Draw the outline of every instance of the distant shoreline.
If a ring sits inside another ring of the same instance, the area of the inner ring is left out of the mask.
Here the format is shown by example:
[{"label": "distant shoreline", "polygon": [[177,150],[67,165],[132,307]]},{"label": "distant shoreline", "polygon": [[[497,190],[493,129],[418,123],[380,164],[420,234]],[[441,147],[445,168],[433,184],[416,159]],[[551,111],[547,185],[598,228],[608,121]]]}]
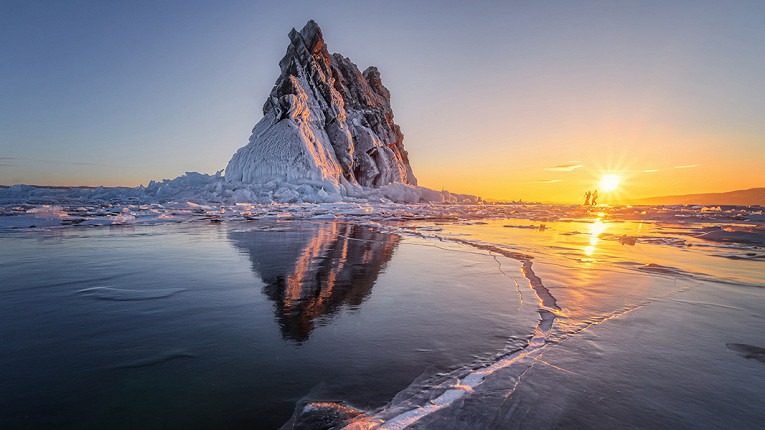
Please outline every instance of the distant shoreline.
[{"label": "distant shoreline", "polygon": [[632,205],[675,205],[679,204],[686,205],[732,205],[765,206],[765,187],[760,187],[743,190],[739,190],[717,193],[704,193],[680,195],[660,196],[632,200]]}]

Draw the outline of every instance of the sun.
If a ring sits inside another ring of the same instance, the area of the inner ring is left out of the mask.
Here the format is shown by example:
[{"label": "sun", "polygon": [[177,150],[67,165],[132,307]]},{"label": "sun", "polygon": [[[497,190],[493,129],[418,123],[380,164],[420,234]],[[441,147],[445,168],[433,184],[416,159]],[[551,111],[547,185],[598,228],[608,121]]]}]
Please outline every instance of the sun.
[{"label": "sun", "polygon": [[600,190],[607,192],[613,191],[617,189],[621,181],[621,177],[617,175],[613,174],[608,174],[603,176],[599,184]]}]

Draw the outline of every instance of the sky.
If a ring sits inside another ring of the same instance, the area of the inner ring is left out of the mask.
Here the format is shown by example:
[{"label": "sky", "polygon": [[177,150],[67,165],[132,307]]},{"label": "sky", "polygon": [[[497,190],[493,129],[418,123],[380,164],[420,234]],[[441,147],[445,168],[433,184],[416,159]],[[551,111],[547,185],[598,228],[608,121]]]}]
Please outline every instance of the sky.
[{"label": "sky", "polygon": [[286,51],[289,30],[314,18],[321,26],[329,50],[349,57],[362,69],[375,64],[392,96],[392,104],[419,185],[502,200],[577,202],[608,173],[621,177],[617,190],[601,193],[601,199],[614,202],[651,196],[726,191],[765,186],[765,1],[543,1],[470,2],[430,1],[341,2],[325,1],[2,1],[0,8],[0,184],[135,186],[193,171],[211,173],[223,169],[235,151],[246,143],[279,72],[278,62]]}]

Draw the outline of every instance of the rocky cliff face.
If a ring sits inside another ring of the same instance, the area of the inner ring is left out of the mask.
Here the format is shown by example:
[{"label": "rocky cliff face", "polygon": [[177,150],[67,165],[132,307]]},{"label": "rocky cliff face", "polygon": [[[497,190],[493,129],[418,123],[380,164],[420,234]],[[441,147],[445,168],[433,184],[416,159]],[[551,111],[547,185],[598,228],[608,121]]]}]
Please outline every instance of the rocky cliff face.
[{"label": "rocky cliff face", "polygon": [[329,54],[319,26],[310,20],[301,31],[292,30],[289,34],[290,44],[284,57],[280,62],[281,73],[263,108],[264,117],[255,127],[247,145],[236,152],[227,167],[225,175],[226,181],[239,181],[253,184],[275,180],[333,186],[339,189],[350,186],[379,187],[393,183],[417,185],[403,143],[403,134],[395,123],[390,103],[390,93],[383,85],[378,70],[371,66],[362,73],[349,59],[337,54]]}]

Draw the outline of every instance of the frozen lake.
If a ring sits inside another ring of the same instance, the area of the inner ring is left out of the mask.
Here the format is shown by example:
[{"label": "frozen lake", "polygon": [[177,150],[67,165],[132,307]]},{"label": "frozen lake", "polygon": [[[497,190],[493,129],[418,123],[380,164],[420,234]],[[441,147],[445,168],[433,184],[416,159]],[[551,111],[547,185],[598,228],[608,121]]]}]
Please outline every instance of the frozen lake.
[{"label": "frozen lake", "polygon": [[175,210],[129,207],[101,216],[95,208],[5,208],[0,225],[0,339],[0,428],[326,428],[330,426],[356,428],[759,428],[765,419],[765,258],[761,213],[748,209],[604,209],[602,213],[573,207],[427,208],[407,213],[403,207],[335,208],[333,218],[323,206],[240,213],[237,208]]}]

